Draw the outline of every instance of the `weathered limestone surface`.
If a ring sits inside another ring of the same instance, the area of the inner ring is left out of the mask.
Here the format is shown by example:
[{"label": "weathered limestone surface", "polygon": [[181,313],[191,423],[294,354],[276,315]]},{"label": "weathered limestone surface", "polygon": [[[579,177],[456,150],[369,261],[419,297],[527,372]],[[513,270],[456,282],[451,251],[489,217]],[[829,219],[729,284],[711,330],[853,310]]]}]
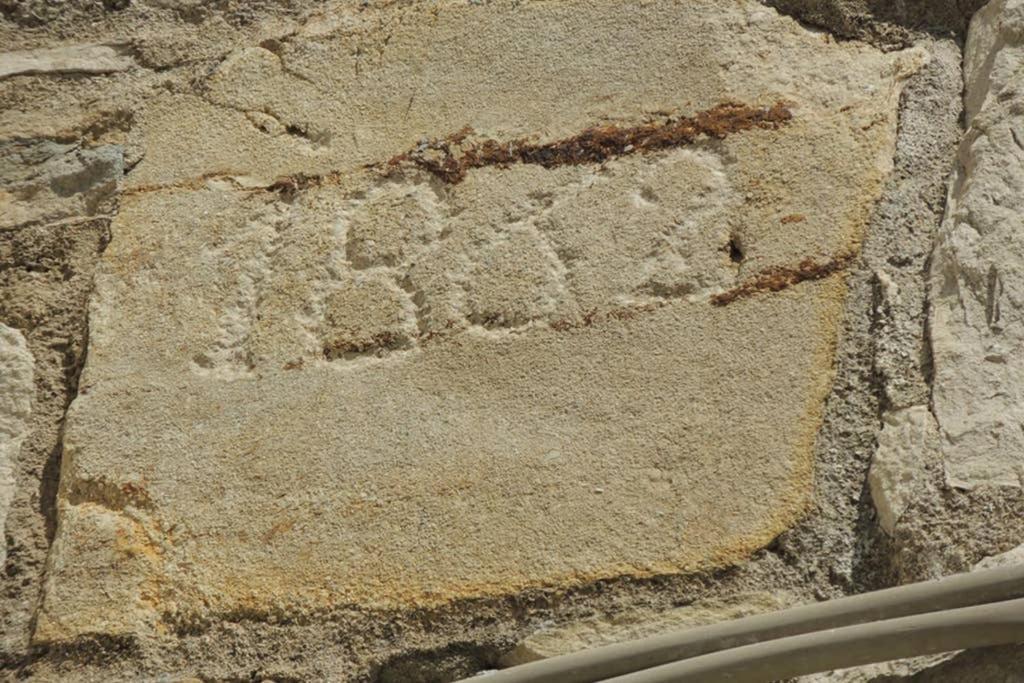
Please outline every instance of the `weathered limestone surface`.
[{"label": "weathered limestone surface", "polygon": [[[900,80],[922,59],[918,53],[884,54],[864,45],[835,43],[753,3],[655,2],[642,6],[602,2],[477,8],[460,3],[406,12],[379,53],[359,52],[360,14],[339,13],[282,43],[237,51],[213,73],[203,95],[161,95],[139,116],[139,142],[146,150],[113,224],[91,308],[89,357],[65,432],[58,528],[35,638],[44,643],[90,635],[157,635],[219,615],[311,615],[351,605],[373,609],[425,607],[539,587],[564,588],[608,577],[656,575],[725,565],[746,557],[802,516],[811,492],[811,452],[831,374],[847,262],[856,255],[868,215],[891,163]],[[632,127],[666,110],[691,117],[724,101],[789,110],[792,120],[644,153],[620,149],[604,164],[486,166],[451,184],[407,163],[383,175],[388,159],[470,126],[470,140],[565,140],[602,121]],[[542,30],[551,40],[526,41]]]},{"label": "weathered limestone surface", "polygon": [[[0,539],[4,539],[5,525],[9,507],[14,496],[14,462],[28,431],[28,422],[31,411],[34,390],[33,379],[33,359],[24,338],[18,331],[0,323]],[[0,567],[6,561],[6,541],[0,547]]]},{"label": "weathered limestone surface", "polygon": [[983,7],[972,20],[964,56],[966,131],[959,154],[959,162],[933,260],[930,328],[935,370],[932,404],[942,435],[942,448],[949,484],[966,488],[987,484],[1019,487],[1024,469],[1024,347],[1024,319],[1021,314],[1024,297],[1024,180],[1021,170],[1024,146],[1024,96],[1021,67],[1024,57],[1024,4],[1013,0],[996,0]]}]

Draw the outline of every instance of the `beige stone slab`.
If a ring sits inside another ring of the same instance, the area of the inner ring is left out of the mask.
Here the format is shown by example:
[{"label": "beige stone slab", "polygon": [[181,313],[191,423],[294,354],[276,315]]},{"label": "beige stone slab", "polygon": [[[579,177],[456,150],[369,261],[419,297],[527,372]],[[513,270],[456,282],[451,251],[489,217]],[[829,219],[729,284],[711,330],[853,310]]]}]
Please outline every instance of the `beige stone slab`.
[{"label": "beige stone slab", "polygon": [[123,47],[107,45],[74,45],[55,48],[0,53],[0,79],[17,75],[59,73],[82,73],[97,74],[124,71],[134,66],[135,62]]},{"label": "beige stone slab", "polygon": [[[918,57],[829,42],[753,3],[547,3],[411,10],[390,33],[309,26],[286,68],[257,51],[235,55],[210,82],[211,100],[159,100],[142,116],[146,156],[115,220],[91,307],[89,358],[66,429],[57,533],[35,639],[44,643],[95,633],[144,636],[223,614],[304,616],[342,607],[412,609],[545,587],[562,589],[605,578],[684,572],[739,562],[800,518],[811,496],[812,448],[828,388],[845,288],[843,268],[854,255],[891,158],[900,78]],[[755,107],[786,99],[792,120],[649,153],[622,153],[599,165],[479,167],[455,185],[409,167],[384,178],[377,167],[427,134],[440,139],[469,124],[485,139],[566,138],[608,118],[634,126],[651,107],[669,107],[685,115],[737,98]],[[308,117],[301,141],[254,129],[256,111],[284,123]],[[323,177],[279,192],[261,187],[271,179],[302,172]],[[363,55],[358,80],[341,66],[353,52]],[[404,116],[409,86],[419,84],[422,99]],[[293,102],[267,103],[288,84]]]}]

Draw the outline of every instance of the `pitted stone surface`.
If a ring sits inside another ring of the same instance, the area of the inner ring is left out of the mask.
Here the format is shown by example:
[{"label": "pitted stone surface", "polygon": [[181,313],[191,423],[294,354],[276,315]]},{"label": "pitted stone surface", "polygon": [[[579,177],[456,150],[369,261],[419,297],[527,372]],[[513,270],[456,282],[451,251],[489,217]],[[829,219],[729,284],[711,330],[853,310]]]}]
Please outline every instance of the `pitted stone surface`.
[{"label": "pitted stone surface", "polygon": [[[139,115],[145,158],[129,177],[92,300],[89,357],[66,429],[57,533],[35,639],[47,643],[93,634],[156,635],[218,615],[317,615],[336,608],[414,608],[624,576],[646,576],[728,565],[759,549],[803,514],[811,494],[812,448],[828,386],[845,286],[842,266],[856,255],[867,218],[891,163],[900,82],[921,57],[829,41],[754,3],[551,3],[394,9],[386,40],[365,48],[378,33],[353,12],[310,23],[286,44],[239,50],[211,75],[204,97],[167,94]],[[727,100],[761,108],[784,102],[793,119],[776,127],[730,133],[665,150],[558,168],[519,164],[474,169],[456,186],[411,168],[384,178],[378,168],[391,157],[469,127],[486,139],[564,140],[598,124],[636,125],[665,109],[689,117]],[[716,306],[713,296],[748,284],[749,294]],[[526,40],[542,29],[552,40]],[[702,26],[681,36],[678,25]]]}]

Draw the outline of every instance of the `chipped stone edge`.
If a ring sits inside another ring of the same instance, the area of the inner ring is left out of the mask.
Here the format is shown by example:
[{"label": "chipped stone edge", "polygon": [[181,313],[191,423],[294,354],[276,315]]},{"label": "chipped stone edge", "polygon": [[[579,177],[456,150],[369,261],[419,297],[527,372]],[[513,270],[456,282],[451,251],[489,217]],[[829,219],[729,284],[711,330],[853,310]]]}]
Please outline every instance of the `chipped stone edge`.
[{"label": "chipped stone edge", "polygon": [[83,73],[88,74],[103,74],[124,71],[132,68],[136,63],[124,46],[118,45],[97,44],[95,45],[75,45],[56,48],[0,53],[0,80],[18,75],[59,74]]},{"label": "chipped stone edge", "polygon": [[[15,481],[13,476],[14,464],[22,444],[28,434],[34,389],[34,359],[22,334],[17,330],[0,323],[0,532],[4,532],[8,512],[13,499]],[[0,546],[0,568],[6,561],[6,539]]]}]

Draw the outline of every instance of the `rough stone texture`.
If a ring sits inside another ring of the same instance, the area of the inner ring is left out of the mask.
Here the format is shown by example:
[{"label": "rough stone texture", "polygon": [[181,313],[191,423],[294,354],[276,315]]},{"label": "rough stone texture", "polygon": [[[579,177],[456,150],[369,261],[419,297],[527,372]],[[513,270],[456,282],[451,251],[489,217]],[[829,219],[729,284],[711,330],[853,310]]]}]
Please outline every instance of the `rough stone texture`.
[{"label": "rough stone texture", "polygon": [[28,642],[31,620],[39,599],[39,583],[54,524],[53,505],[56,493],[62,423],[67,404],[74,394],[85,337],[86,302],[96,257],[106,236],[106,219],[81,218],[49,224],[32,224],[0,232],[0,320],[22,332],[35,359],[35,389],[28,435],[14,464],[15,493],[6,527],[8,555],[4,573],[0,575],[5,603],[0,615],[0,662],[6,665],[20,660]]},{"label": "rough stone texture", "polygon": [[892,678],[884,677],[876,679],[871,683],[895,683],[899,681],[909,680],[918,683],[1018,683],[1024,670],[1024,648],[1017,646],[981,649],[960,653],[948,662],[927,669],[907,678]]},{"label": "rough stone texture", "polygon": [[[503,9],[448,6],[428,25],[414,13],[394,29],[380,58],[364,64],[334,40],[346,22],[307,26],[282,54],[258,47],[233,53],[211,75],[203,97],[159,97],[138,119],[145,157],[128,179],[93,300],[89,358],[65,436],[59,525],[34,638],[43,643],[93,636],[157,635],[232,613],[306,615],[349,605],[382,609],[423,607],[623,576],[648,576],[725,565],[743,559],[803,515],[810,492],[811,450],[828,384],[843,291],[842,265],[854,254],[892,158],[899,79],[924,59],[919,52],[888,56],[865,46],[833,45],[756,5],[719,8],[655,3],[640,11],[602,2],[582,11],[555,4]],[[688,93],[683,111],[711,110],[716,102],[787,103],[792,121],[654,154],[626,154],[601,166],[481,168],[449,186],[411,168],[383,179],[374,166],[432,137],[470,126],[478,137],[505,140],[533,132],[544,140],[568,137],[605,118],[629,123],[671,107],[678,91]],[[543,25],[566,40],[514,61],[507,49]],[[691,44],[657,38],[660,27],[700,16],[707,27]],[[664,61],[681,66],[621,97],[614,86],[621,74],[645,74]],[[300,130],[288,144],[256,112]],[[201,117],[204,140],[183,155],[182,142]],[[737,287],[751,295],[717,306],[711,295]],[[750,57],[761,44],[772,47],[770,66]],[[406,111],[373,108],[385,93]],[[585,44],[613,46],[572,61]],[[349,88],[333,74],[352,71],[360,87]],[[696,52],[719,55],[713,62],[691,62]]]},{"label": "rough stone texture", "polygon": [[[1017,544],[1024,535],[1021,516],[1024,511],[1024,500],[1019,489],[986,484],[965,490],[950,487],[944,467],[937,467],[933,457],[920,453],[918,474],[904,489],[904,512],[886,543],[890,546],[893,575],[901,582],[930,578],[957,571],[967,571],[980,558]],[[903,334],[908,327],[898,321],[907,314],[892,314],[893,302],[903,303],[909,291],[911,307],[904,311],[930,312],[907,270],[900,280],[890,276],[880,273],[876,319],[879,336],[875,362],[888,408],[897,411],[916,404],[927,405],[941,418],[943,411],[957,420],[971,420],[978,417],[943,396],[950,386],[957,392],[968,386],[964,378],[977,377],[976,358],[965,355],[941,338],[934,354],[930,344],[919,354],[905,344],[892,344],[892,331],[896,331],[896,339],[909,339]],[[949,243],[939,239],[930,267],[933,275],[941,264],[949,262]],[[944,335],[946,322],[929,316],[927,342]],[[950,302],[949,291],[943,293],[940,282],[931,276],[932,298],[946,305]],[[940,451],[967,454],[942,434]],[[953,186],[954,194],[971,184],[961,172]],[[918,361],[924,385],[905,371]],[[910,225],[934,225],[934,220],[918,222],[923,216],[911,217]],[[953,201],[945,225],[949,226],[957,209]],[[927,204],[937,211],[942,206],[938,199],[931,199]],[[910,259],[920,272],[923,259]],[[910,109],[904,107],[902,122],[907,120]],[[935,401],[931,396],[933,374],[935,381]],[[991,22],[991,18],[980,15],[978,21]],[[943,156],[952,157],[952,152],[946,151]],[[913,94],[907,91],[907,103]]]},{"label": "rough stone texture", "polygon": [[[13,475],[14,466],[27,433],[33,393],[33,360],[23,336],[16,330],[0,323],[0,532],[4,532],[9,508],[14,496],[15,479]],[[4,534],[5,544],[0,549],[0,565],[6,562],[6,534]]]},{"label": "rough stone texture", "polygon": [[[864,268],[851,274],[850,304],[846,310],[843,337],[851,341],[837,359],[837,380],[819,439],[816,501],[819,517],[807,525],[781,535],[774,546],[787,563],[804,564],[802,558],[813,558],[814,572],[845,592],[863,591],[968,568],[961,564],[950,567],[928,559],[928,574],[906,570],[902,557],[914,560],[932,557],[964,539],[950,540],[945,522],[934,524],[933,510],[905,521],[906,531],[895,540],[880,530],[866,480],[883,411],[926,401],[929,394],[930,359],[924,336],[927,311],[925,277],[934,229],[942,218],[949,166],[960,134],[958,123],[962,86],[959,49],[950,41],[921,40],[931,53],[929,63],[908,82],[903,94],[894,168],[871,218],[871,226],[863,250]],[[931,505],[942,496],[930,490],[913,505]],[[962,508],[941,514],[970,518]],[[824,590],[817,597],[841,595]]]},{"label": "rough stone texture", "polygon": [[800,683],[877,683],[913,680],[913,677],[921,672],[940,667],[948,661],[956,656],[956,653],[945,653],[937,655],[933,655],[881,663],[803,676],[796,679]]},{"label": "rough stone texture", "polygon": [[100,204],[109,197],[123,174],[124,169],[122,148],[118,145],[84,146],[78,142],[61,143],[49,140],[15,140],[0,143],[0,230],[33,223],[54,222],[72,216],[93,216],[98,213]]},{"label": "rough stone texture", "polygon": [[960,51],[951,40],[921,40],[920,45],[927,46],[931,56],[929,63],[908,85],[902,100],[900,130],[894,162],[894,171],[873,217],[873,230],[865,248],[865,259],[873,271],[875,291],[872,315],[873,349],[873,368],[882,410],[898,410],[928,403],[930,396],[931,357],[924,332],[926,326],[927,292],[923,278],[933,246],[933,229],[942,217],[951,157],[961,134],[959,123],[962,85]]},{"label": "rough stone texture", "polygon": [[[1020,259],[1016,258],[1013,207],[1021,194],[1013,175],[1019,162],[1014,130],[1018,125],[1014,79],[1020,63],[1018,3],[995,1],[974,16],[964,55],[966,135],[961,143],[944,221],[938,233],[931,263],[929,327],[933,366],[931,408],[940,428],[944,471],[940,474],[933,465],[921,468],[911,487],[916,493],[895,528],[894,565],[902,581],[967,570],[982,557],[1021,543],[1023,502],[1019,487],[1021,452],[1012,396],[1020,393],[1019,374],[1011,351],[1005,368],[1001,352],[1014,347],[1015,303],[1004,291],[1011,291]],[[907,678],[932,681],[1017,681],[1023,668],[1018,648],[1001,648],[962,654]],[[1011,551],[982,562],[977,566],[1020,559]],[[908,680],[900,675],[871,677],[875,681]]]},{"label": "rough stone texture", "polygon": [[1022,238],[1024,197],[1020,164],[1024,149],[1019,130],[1024,122],[1024,93],[1019,93],[1024,34],[1024,4],[998,1],[990,3],[973,18],[965,50],[965,113],[967,128],[959,153],[958,165],[932,265],[931,340],[935,372],[932,404],[943,438],[943,455],[950,485],[966,488],[987,484],[1019,487],[1024,473],[1024,433],[1019,426],[1024,412],[1024,357],[1021,353],[1024,319],[1019,312],[1024,301],[1024,242]]},{"label": "rough stone texture", "polygon": [[[15,486],[6,528],[7,559],[0,580],[4,603],[0,613],[0,667],[14,667],[25,661],[46,556],[55,525],[55,505],[64,413],[75,392],[86,336],[86,305],[96,260],[104,244],[110,215],[115,211],[117,182],[123,174],[121,121],[113,119],[75,135],[36,138],[25,137],[3,126],[0,138],[0,322],[21,332],[35,361],[33,409],[19,457],[11,460]],[[23,86],[23,76],[5,82]]]}]

